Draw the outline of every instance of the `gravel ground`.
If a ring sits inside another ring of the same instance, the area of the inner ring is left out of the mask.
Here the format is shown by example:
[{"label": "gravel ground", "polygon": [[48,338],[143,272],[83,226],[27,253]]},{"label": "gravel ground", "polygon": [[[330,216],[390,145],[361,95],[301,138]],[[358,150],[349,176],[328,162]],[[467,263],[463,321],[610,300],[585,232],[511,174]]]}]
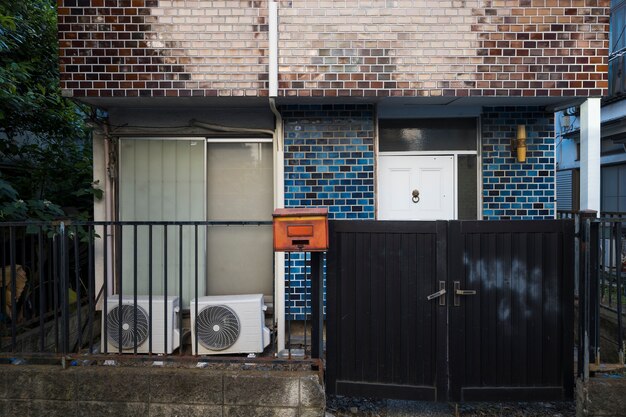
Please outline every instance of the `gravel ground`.
[{"label": "gravel ground", "polygon": [[565,402],[483,402],[458,404],[450,403],[437,403],[412,401],[382,400],[367,398],[352,398],[337,396],[327,396],[326,417],[411,417],[415,416],[442,417],[569,417],[575,416],[575,405],[573,401]]}]

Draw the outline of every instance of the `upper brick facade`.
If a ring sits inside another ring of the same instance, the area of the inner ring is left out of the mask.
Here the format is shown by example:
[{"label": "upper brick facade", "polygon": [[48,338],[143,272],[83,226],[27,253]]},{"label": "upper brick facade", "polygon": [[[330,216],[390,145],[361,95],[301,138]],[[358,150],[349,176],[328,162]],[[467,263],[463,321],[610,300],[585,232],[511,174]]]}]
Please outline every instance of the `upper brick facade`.
[{"label": "upper brick facade", "polygon": [[[279,95],[295,97],[478,96],[601,96],[607,91],[609,0],[284,0],[279,3]],[[148,96],[267,96],[268,47],[267,1],[210,0],[58,0],[62,88],[74,97]]]},{"label": "upper brick facade", "polygon": [[155,0],[58,0],[61,77],[61,88],[72,91],[74,97],[195,96],[256,96],[267,95],[267,6],[264,1]]}]

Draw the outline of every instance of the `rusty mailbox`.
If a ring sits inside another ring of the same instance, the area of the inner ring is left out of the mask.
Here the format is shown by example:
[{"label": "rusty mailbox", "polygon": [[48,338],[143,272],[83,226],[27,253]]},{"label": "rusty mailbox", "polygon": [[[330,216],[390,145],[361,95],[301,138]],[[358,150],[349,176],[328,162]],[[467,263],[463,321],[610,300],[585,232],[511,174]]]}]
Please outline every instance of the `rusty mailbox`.
[{"label": "rusty mailbox", "polygon": [[326,208],[293,208],[291,209],[276,209],[273,214],[273,231],[274,251],[295,252],[315,252],[326,251],[328,248],[328,212]]}]

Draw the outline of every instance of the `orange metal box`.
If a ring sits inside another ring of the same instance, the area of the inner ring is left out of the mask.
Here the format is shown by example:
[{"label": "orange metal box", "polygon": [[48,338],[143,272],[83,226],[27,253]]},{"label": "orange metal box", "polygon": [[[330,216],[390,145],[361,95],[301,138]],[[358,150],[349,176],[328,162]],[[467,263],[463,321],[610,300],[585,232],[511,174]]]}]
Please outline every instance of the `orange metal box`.
[{"label": "orange metal box", "polygon": [[326,208],[295,208],[291,209],[276,209],[273,214],[273,231],[274,251],[295,252],[301,252],[306,251],[310,252],[321,251],[326,251],[328,248],[328,212]]}]

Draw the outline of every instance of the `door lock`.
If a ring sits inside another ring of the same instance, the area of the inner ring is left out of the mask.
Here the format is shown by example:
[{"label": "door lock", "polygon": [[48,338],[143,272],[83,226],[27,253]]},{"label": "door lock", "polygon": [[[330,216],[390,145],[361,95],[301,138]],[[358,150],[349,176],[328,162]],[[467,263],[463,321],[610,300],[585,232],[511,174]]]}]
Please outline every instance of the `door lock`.
[{"label": "door lock", "polygon": [[419,193],[420,195],[419,190],[415,189],[412,192],[412,199],[413,203],[418,203],[420,200]]},{"label": "door lock", "polygon": [[460,289],[460,281],[454,281],[454,306],[460,306],[460,296],[465,296],[474,295],[478,294],[476,290],[464,289]]},{"label": "door lock", "polygon": [[439,281],[439,291],[436,292],[427,296],[427,300],[429,301],[434,299],[439,298],[439,305],[441,306],[445,306],[445,299],[444,295],[446,294],[445,283],[445,281]]}]

